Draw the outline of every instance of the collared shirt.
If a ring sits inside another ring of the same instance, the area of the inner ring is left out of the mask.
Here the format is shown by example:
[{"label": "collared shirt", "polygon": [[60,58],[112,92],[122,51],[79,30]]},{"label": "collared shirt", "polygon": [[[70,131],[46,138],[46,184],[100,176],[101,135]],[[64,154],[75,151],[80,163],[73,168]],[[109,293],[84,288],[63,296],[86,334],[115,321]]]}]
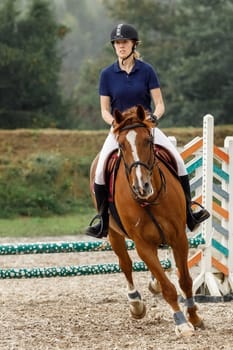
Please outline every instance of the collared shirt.
[{"label": "collared shirt", "polygon": [[120,68],[118,61],[115,62],[111,65],[103,69],[100,75],[99,88],[99,94],[102,96],[109,96],[111,104],[111,113],[116,109],[122,112],[131,107],[141,104],[147,111],[152,111],[150,90],[156,88],[160,87],[159,79],[155,71],[151,65],[136,58],[134,67],[129,74]]}]

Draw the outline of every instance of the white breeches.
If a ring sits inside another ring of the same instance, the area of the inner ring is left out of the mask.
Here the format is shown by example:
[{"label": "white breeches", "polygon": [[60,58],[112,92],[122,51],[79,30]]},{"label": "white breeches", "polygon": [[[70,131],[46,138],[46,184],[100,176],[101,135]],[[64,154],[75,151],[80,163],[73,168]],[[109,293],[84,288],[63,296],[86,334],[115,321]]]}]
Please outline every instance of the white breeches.
[{"label": "white breeches", "polygon": [[[111,129],[106,139],[100,152],[99,158],[96,170],[95,179],[95,183],[101,185],[105,184],[104,174],[107,160],[111,153],[116,149],[118,149],[118,143]],[[158,128],[154,128],[152,132],[154,137],[154,143],[163,146],[171,152],[176,160],[178,169],[178,175],[183,176],[187,174],[187,171],[183,160],[179,153],[175,147],[166,135]]]}]

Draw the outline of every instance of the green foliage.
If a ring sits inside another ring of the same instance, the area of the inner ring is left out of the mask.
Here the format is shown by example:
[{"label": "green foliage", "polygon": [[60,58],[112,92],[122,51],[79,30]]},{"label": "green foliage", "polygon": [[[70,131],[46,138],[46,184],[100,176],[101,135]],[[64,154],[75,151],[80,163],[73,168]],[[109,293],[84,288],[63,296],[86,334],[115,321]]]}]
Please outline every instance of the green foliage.
[{"label": "green foliage", "polygon": [[80,72],[79,80],[74,90],[73,100],[75,105],[72,118],[67,124],[74,128],[78,128],[79,130],[92,129],[96,130],[101,129],[107,126],[103,121],[101,117],[99,103],[98,83],[99,79],[99,75],[100,71],[105,65],[110,64],[111,60],[105,57],[103,59],[100,57],[97,61],[89,60],[83,63],[82,68]]},{"label": "green foliage", "polygon": [[89,173],[90,159],[79,160],[73,159],[68,159],[58,154],[39,154],[39,153],[28,159],[23,161],[17,166],[6,166],[0,178],[0,218],[15,216],[40,216],[61,215],[78,211],[80,207],[92,206],[89,193]]},{"label": "green foliage", "polygon": [[15,1],[7,0],[6,4],[0,12],[0,52],[1,56],[0,71],[0,128],[38,127],[61,126],[68,106],[62,101],[61,92],[59,85],[59,73],[61,65],[61,58],[58,53],[57,46],[58,40],[62,37],[60,31],[61,29],[56,22],[51,8],[46,0],[33,0],[30,5],[25,16],[19,16],[15,8]]},{"label": "green foliage", "polygon": [[[58,131],[48,134],[47,130],[38,131],[28,130],[23,131],[1,131],[0,154],[0,165],[1,169],[0,178],[0,218],[7,218],[22,217],[26,220],[29,217],[50,217],[54,215],[63,215],[72,214],[83,215],[93,207],[90,194],[89,185],[89,172],[91,163],[99,150],[107,135],[107,131]],[[178,146],[183,146],[189,142],[197,136],[202,136],[203,128],[185,128],[164,129],[165,134],[175,136],[178,142]],[[225,137],[233,134],[233,125],[215,126],[214,144],[220,147],[223,146]],[[92,215],[88,215],[90,220]]]},{"label": "green foliage", "polygon": [[[35,127],[49,127],[91,129],[101,129],[105,126],[100,115],[98,84],[100,70],[116,58],[109,41],[109,36],[112,28],[116,23],[125,22],[133,24],[139,31],[141,43],[139,49],[143,58],[154,66],[159,75],[166,106],[166,114],[160,124],[164,127],[186,125],[201,126],[203,114],[212,113],[215,117],[215,124],[231,123],[232,115],[232,91],[233,87],[232,56],[233,4],[231,0],[212,0],[208,1],[182,0],[98,0],[94,1],[90,0],[25,0],[20,2],[28,5],[23,9],[18,0],[5,0],[0,6],[0,128]],[[64,103],[64,95],[68,101]],[[59,25],[56,21],[64,23]]]},{"label": "green foliage", "polygon": [[173,124],[180,125],[179,118],[181,117],[184,125],[201,125],[203,115],[210,113],[215,116],[215,123],[229,123],[232,117],[233,101],[229,96],[231,95],[233,80],[232,70],[229,63],[232,62],[233,48],[231,44],[233,25],[232,19],[233,13],[233,5],[231,1],[226,1],[216,0],[205,2],[200,2],[183,0],[177,8],[176,21],[175,25],[176,35],[179,40],[179,44],[176,49],[169,75],[167,79],[171,90],[176,90],[176,94],[171,95],[170,109],[176,111],[176,116],[173,112]]},{"label": "green foliage", "polygon": [[[108,10],[108,14],[114,19],[113,23],[126,22],[131,23],[138,29],[142,43],[139,47],[143,58],[154,66],[159,76],[166,106],[166,116],[161,122],[161,126],[165,127],[186,125],[201,126],[203,116],[208,113],[214,114],[216,124],[224,124],[231,123],[233,105],[232,94],[233,74],[231,69],[233,52],[232,40],[233,22],[233,6],[232,1],[215,0],[198,2],[194,0],[171,0],[167,1],[151,0],[138,1],[134,0],[103,0],[104,4]],[[94,108],[98,111],[99,107],[92,97],[97,85],[93,83],[92,77],[97,77],[95,72],[104,67],[104,62],[111,62],[115,59],[109,48],[106,51],[106,59],[102,61],[99,57],[92,62],[92,69],[79,77],[77,99],[77,112],[87,111],[88,124],[82,124],[83,128],[91,129],[98,126],[95,121]],[[84,98],[84,94],[89,97]]]}]

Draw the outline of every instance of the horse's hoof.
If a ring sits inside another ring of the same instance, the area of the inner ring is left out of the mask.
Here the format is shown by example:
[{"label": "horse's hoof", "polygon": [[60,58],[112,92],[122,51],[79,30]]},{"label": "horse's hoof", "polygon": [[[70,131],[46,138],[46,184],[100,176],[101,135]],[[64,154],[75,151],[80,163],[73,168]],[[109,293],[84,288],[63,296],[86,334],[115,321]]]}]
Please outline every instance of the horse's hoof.
[{"label": "horse's hoof", "polygon": [[152,294],[156,295],[160,293],[161,293],[161,288],[160,283],[156,280],[150,280],[148,287],[149,290]]},{"label": "horse's hoof", "polygon": [[185,315],[190,323],[193,325],[194,329],[199,329],[197,328],[204,330],[205,328],[204,322],[202,317],[197,313],[198,309],[198,305],[196,304],[191,308],[189,308],[185,307],[184,312]]},{"label": "horse's hoof", "polygon": [[134,301],[136,302],[131,302],[130,307],[130,311],[132,318],[137,319],[141,319],[145,316],[146,312],[146,308],[145,304],[141,301]]},{"label": "horse's hoof", "polygon": [[205,328],[205,325],[203,320],[201,318],[200,321],[196,324],[193,325],[195,329],[199,329],[198,328],[202,330],[206,329]]},{"label": "horse's hoof", "polygon": [[180,325],[175,327],[175,332],[178,338],[179,337],[192,337],[190,336],[194,335],[194,328],[191,323],[184,323]]}]

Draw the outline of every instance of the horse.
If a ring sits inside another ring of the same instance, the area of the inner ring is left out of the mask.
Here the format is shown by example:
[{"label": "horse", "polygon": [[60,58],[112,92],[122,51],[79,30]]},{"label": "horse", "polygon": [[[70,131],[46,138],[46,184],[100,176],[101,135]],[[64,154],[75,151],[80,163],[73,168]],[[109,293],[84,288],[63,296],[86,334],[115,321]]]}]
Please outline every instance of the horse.
[{"label": "horse", "polygon": [[[204,328],[204,324],[194,300],[192,289],[192,280],[188,267],[188,240],[186,234],[186,203],[184,193],[178,178],[155,154],[152,132],[154,125],[148,118],[147,114],[143,107],[139,105],[122,113],[116,109],[114,113],[113,131],[118,141],[120,158],[117,172],[114,182],[114,202],[121,224],[120,226],[110,211],[109,218],[108,238],[113,250],[118,258],[120,267],[126,278],[129,304],[132,317],[138,319],[143,318],[146,313],[146,307],[140,293],[135,287],[132,275],[132,261],[128,253],[125,240],[130,239],[134,242],[136,250],[139,256],[146,265],[152,276],[149,286],[150,292],[157,293],[157,287],[159,283],[164,300],[171,306],[175,325],[175,334],[186,337],[193,335],[196,328]],[[172,249],[177,269],[179,285],[184,294],[185,299],[186,313],[182,311],[178,301],[178,294],[176,288],[167,275],[161,265],[158,255],[158,249],[164,244],[169,245]],[[90,186],[93,188],[95,170],[98,158],[98,154],[91,165],[90,178]],[[93,190],[91,192],[95,203]]]}]

